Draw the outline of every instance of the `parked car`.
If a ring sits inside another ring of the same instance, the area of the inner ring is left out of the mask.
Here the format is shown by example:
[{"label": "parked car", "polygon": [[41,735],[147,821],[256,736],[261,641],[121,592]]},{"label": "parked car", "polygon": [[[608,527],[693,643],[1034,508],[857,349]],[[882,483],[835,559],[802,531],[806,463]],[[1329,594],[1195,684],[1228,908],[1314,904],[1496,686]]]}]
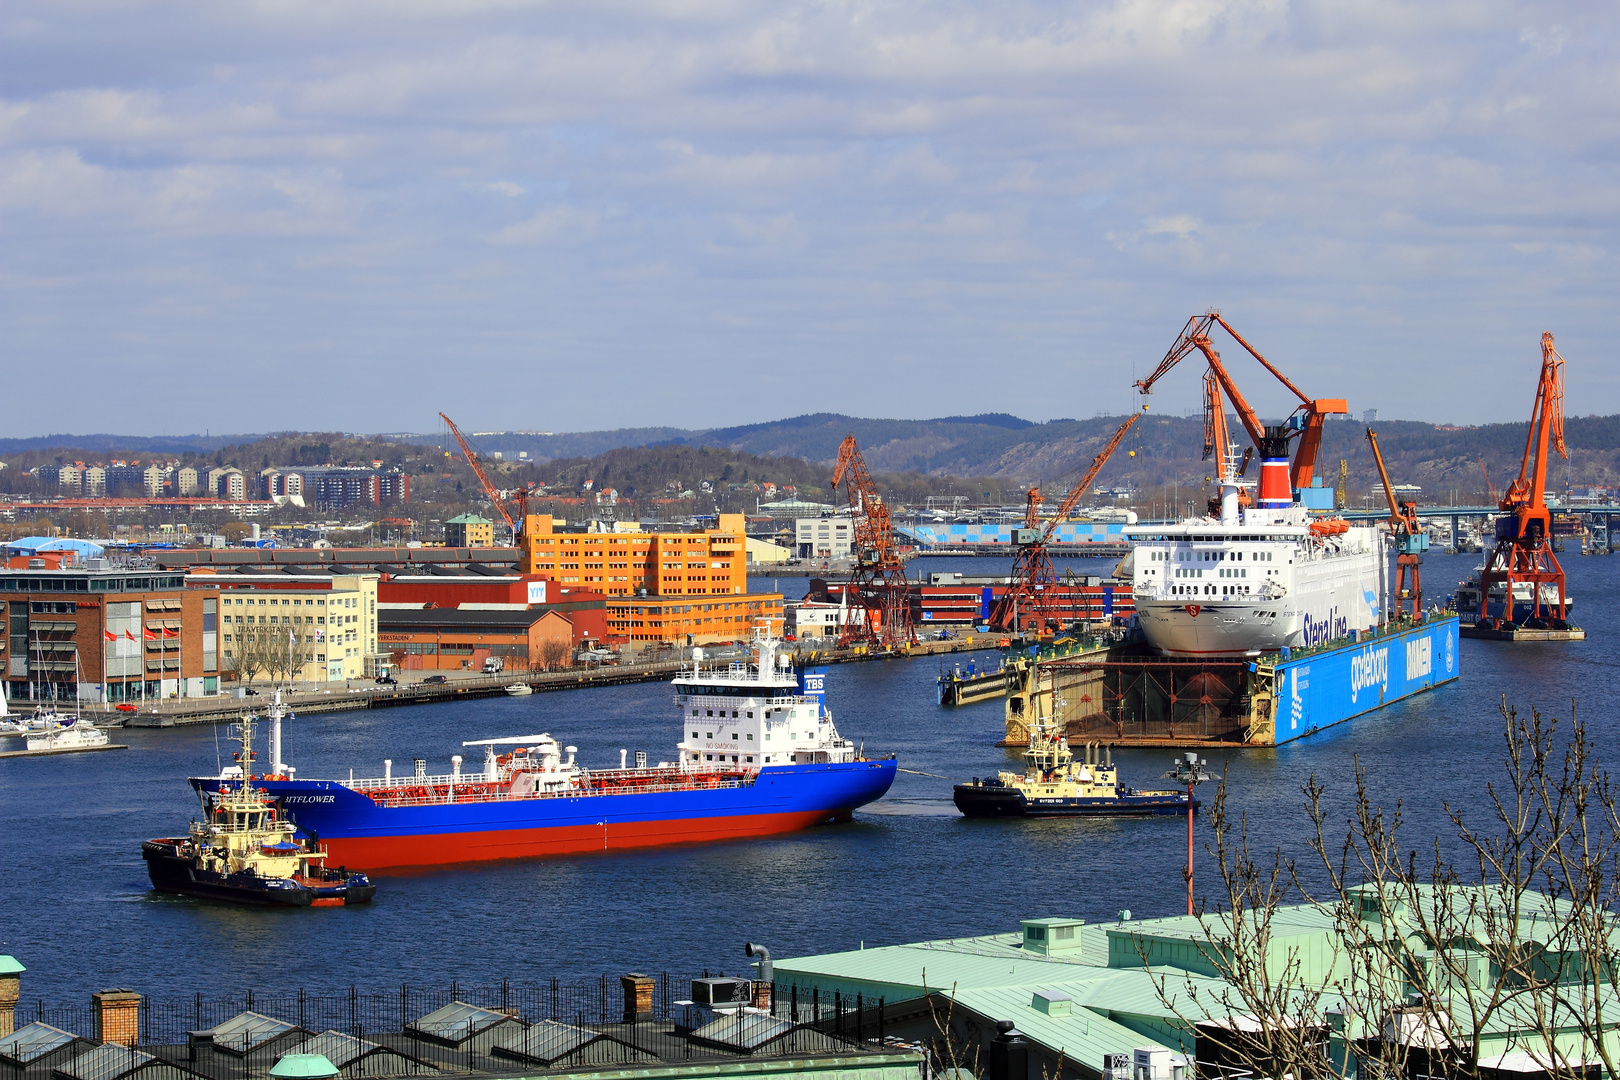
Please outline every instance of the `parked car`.
[{"label": "parked car", "polygon": [[387,674],[376,677],[375,682],[379,685],[397,685],[398,680],[393,676]]},{"label": "parked car", "polygon": [[138,711],[138,707],[132,704],[124,703],[115,706],[116,711],[127,713],[134,713]]},{"label": "parked car", "polygon": [[441,674],[435,674],[427,677],[423,680],[423,684],[430,684],[435,685],[440,684],[444,684],[448,682],[448,676]]}]

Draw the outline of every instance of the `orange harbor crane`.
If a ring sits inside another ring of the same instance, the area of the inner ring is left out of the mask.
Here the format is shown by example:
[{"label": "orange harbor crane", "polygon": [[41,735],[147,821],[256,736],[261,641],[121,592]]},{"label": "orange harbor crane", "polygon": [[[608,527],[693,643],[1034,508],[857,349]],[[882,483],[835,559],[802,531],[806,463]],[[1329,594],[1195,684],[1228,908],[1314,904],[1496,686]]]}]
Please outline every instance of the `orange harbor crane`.
[{"label": "orange harbor crane", "polygon": [[1520,473],[1509,485],[1498,504],[1503,515],[1496,519],[1496,544],[1479,577],[1479,622],[1486,623],[1489,591],[1498,584],[1504,585],[1503,623],[1511,626],[1514,616],[1514,585],[1523,581],[1531,587],[1531,621],[1542,621],[1542,591],[1544,583],[1556,586],[1558,603],[1547,608],[1559,625],[1550,628],[1562,630],[1567,616],[1565,575],[1552,549],[1551,513],[1544,501],[1549,448],[1568,459],[1564,436],[1564,358],[1556,351],[1553,333],[1545,332],[1541,337],[1542,361]]},{"label": "orange harbor crane", "polygon": [[1042,525],[1038,510],[1044,500],[1037,486],[1027,492],[1024,528],[1016,531],[1013,538],[1017,547],[1010,585],[991,613],[990,625],[1004,631],[1061,629],[1059,607],[1053,594],[1057,579],[1047,547],[1059,524],[1067,519],[1140,415],[1132,413],[1092,461],[1086,472],[1070,490],[1054,515]]},{"label": "orange harbor crane", "polygon": [[831,485],[835,492],[842,483],[853,517],[853,538],[857,562],[843,593],[861,607],[863,615],[859,625],[847,619],[840,633],[839,648],[862,644],[881,649],[897,650],[916,641],[908,586],[895,543],[890,512],[878,492],[851,433],[841,443]]},{"label": "orange harbor crane", "polygon": [[[1396,543],[1397,559],[1396,611],[1405,613],[1415,622],[1422,613],[1421,554],[1428,549],[1428,536],[1423,531],[1416,515],[1416,502],[1398,502],[1381,452],[1375,431],[1369,426],[1366,433],[1390,511],[1389,524]],[[1410,574],[1410,588],[1406,581]]]},{"label": "orange harbor crane", "polygon": [[[482,466],[480,456],[453,421],[441,411],[439,415],[451,432],[489,499],[510,530],[516,544],[522,528],[517,524]],[[517,498],[520,522],[526,515],[527,491],[520,491]]]},{"label": "orange harbor crane", "polygon": [[[1136,383],[1140,392],[1147,395],[1158,380],[1195,349],[1204,356],[1220,388],[1231,401],[1238,416],[1260,454],[1262,463],[1260,499],[1271,502],[1292,501],[1292,492],[1281,492],[1280,477],[1271,478],[1265,464],[1287,459],[1287,442],[1297,437],[1294,459],[1288,470],[1288,484],[1295,492],[1312,486],[1323,426],[1326,416],[1349,413],[1345,399],[1310,398],[1232,328],[1218,312],[1213,310],[1189,319],[1177,339],[1153,373]],[[1263,425],[1234,382],[1210,336],[1217,324],[1301,401],[1285,423],[1269,426]]]}]

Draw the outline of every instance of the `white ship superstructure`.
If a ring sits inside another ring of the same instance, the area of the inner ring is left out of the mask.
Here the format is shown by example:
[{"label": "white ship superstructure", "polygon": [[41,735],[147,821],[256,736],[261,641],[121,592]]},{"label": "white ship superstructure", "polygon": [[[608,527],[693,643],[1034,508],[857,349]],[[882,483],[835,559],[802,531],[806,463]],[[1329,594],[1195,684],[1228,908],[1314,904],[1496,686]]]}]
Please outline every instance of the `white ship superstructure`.
[{"label": "white ship superstructure", "polygon": [[840,736],[824,703],[825,668],[795,671],[791,656],[781,651],[775,638],[756,640],[757,662],[705,663],[701,649],[694,649],[692,668],[683,669],[673,684],[687,735],[679,744],[679,766],[687,772],[757,772],[764,766],[823,763],[850,763],[857,759],[857,749],[851,741]]},{"label": "white ship superstructure", "polygon": [[1262,499],[1258,506],[1242,507],[1244,487],[1229,457],[1219,513],[1166,526],[1140,526],[1125,530],[1134,547],[1122,571],[1132,579],[1135,606],[1144,636],[1159,652],[1174,656],[1218,656],[1247,655],[1329,642],[1378,625],[1386,608],[1388,581],[1387,534],[1373,527],[1353,526],[1341,520],[1313,520],[1305,507]]}]

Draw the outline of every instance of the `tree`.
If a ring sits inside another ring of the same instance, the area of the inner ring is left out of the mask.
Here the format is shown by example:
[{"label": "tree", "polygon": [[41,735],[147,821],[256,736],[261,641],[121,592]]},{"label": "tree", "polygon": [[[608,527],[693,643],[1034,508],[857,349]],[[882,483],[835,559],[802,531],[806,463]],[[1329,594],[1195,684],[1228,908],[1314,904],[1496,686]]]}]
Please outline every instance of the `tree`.
[{"label": "tree", "polygon": [[542,669],[548,671],[560,666],[567,666],[566,661],[571,651],[571,642],[561,638],[548,638],[541,642],[539,649],[539,659]]},{"label": "tree", "polygon": [[250,685],[258,675],[267,671],[268,661],[266,650],[266,639],[257,626],[233,626],[223,659],[226,668],[236,673],[237,677]]},{"label": "tree", "polygon": [[[1155,979],[1162,1002],[1226,1060],[1263,1076],[1327,1077],[1486,1076],[1511,1055],[1518,1071],[1559,1077],[1618,1076],[1615,1043],[1620,1030],[1620,817],[1609,776],[1599,768],[1584,725],[1572,709],[1567,739],[1537,710],[1524,717],[1503,703],[1505,781],[1486,786],[1486,821],[1473,822],[1461,807],[1445,804],[1454,837],[1412,848],[1403,840],[1403,806],[1382,807],[1358,761],[1355,801],[1341,840],[1328,808],[1326,787],[1313,777],[1303,787],[1311,826],[1309,874],[1281,851],[1259,855],[1251,849],[1245,820],[1228,815],[1224,781],[1212,807],[1219,905],[1199,913],[1201,951],[1224,988],[1215,992],[1169,975]],[[1327,956],[1289,944],[1277,921],[1287,900],[1304,900],[1306,912],[1330,928]]]}]

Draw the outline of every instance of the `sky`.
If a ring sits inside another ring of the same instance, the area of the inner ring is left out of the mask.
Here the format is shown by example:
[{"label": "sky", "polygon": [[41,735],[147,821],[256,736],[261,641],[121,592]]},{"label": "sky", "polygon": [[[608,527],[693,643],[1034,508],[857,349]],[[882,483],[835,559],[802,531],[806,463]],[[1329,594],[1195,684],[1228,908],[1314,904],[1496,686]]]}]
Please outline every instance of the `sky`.
[{"label": "sky", "polygon": [[[823,410],[903,419],[1002,410],[1037,421],[1135,408],[1131,381],[1154,368],[1188,317],[1213,306],[1306,392],[1394,417],[1466,424],[1527,419],[1545,329],[1566,358],[1570,413],[1620,413],[1620,368],[1611,357],[1620,183],[1620,8],[1607,4],[1257,0],[1069,2],[635,0],[442,2],[9,0],[0,19],[0,350],[8,395],[4,434],[436,430],[441,409],[468,430],[728,426]],[[1252,362],[1233,361],[1237,381],[1260,411],[1285,412],[1293,400]],[[1190,360],[1160,383],[1151,407],[1179,413],[1196,403],[1199,372]]]}]

